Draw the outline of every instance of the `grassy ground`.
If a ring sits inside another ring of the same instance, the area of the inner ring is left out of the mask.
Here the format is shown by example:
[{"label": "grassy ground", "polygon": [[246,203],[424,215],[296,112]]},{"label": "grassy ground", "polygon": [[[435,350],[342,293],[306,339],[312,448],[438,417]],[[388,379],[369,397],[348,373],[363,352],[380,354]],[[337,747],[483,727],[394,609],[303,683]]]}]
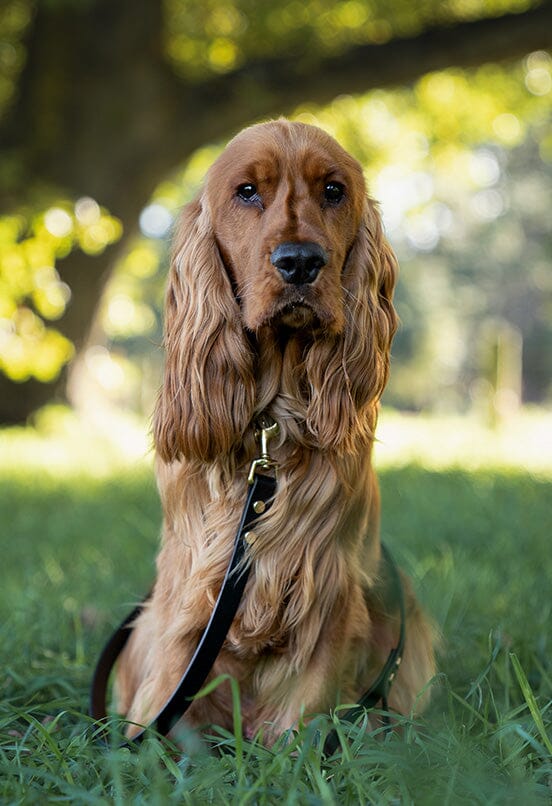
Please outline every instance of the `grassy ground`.
[{"label": "grassy ground", "polygon": [[[552,668],[550,663],[552,467],[542,456],[548,419],[526,425],[526,453],[502,434],[494,435],[500,450],[492,452],[493,435],[466,429],[466,424],[416,420],[383,415],[378,454],[383,501],[383,535],[399,560],[414,575],[420,596],[441,627],[445,642],[432,706],[421,720],[404,719],[404,731],[378,739],[358,727],[341,727],[343,746],[332,760],[321,757],[320,738],[330,727],[330,717],[321,716],[270,751],[241,738],[238,708],[234,735],[217,737],[229,752],[215,755],[197,738],[186,755],[175,755],[153,736],[136,751],[117,746],[118,726],[113,727],[111,748],[95,742],[95,727],[86,716],[87,692],[92,667],[104,637],[151,582],[160,515],[143,429],[124,420],[114,428],[50,415],[34,430],[0,433],[0,530],[2,547],[0,601],[0,803],[274,803],[529,804],[549,801],[552,795]],[[527,433],[542,434],[532,451]],[[435,442],[442,444],[438,459],[434,453]]]}]

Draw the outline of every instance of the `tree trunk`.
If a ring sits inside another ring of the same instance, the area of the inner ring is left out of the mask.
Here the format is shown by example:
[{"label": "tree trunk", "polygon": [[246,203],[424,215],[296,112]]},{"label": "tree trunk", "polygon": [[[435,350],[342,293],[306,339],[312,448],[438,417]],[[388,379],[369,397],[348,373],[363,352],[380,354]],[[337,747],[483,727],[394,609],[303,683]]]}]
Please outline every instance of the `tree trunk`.
[{"label": "tree trunk", "polygon": [[[73,291],[65,313],[54,325],[75,344],[77,354],[86,343],[102,293],[118,256],[124,251],[135,229],[138,216],[161,177],[180,161],[180,146],[172,133],[176,90],[185,104],[186,88],[177,87],[176,79],[163,61],[161,50],[161,3],[144,0],[101,0],[95,3],[69,4],[39,4],[29,32],[27,63],[20,82],[18,98],[0,142],[2,161],[18,167],[7,173],[14,181],[5,183],[1,197],[5,210],[31,202],[35,186],[49,189],[50,198],[91,196],[124,223],[123,239],[95,257],[76,250],[57,263],[58,273]],[[50,400],[63,400],[70,367],[65,369],[54,383],[44,384],[33,379],[19,384],[0,374],[0,423],[24,422],[32,412]],[[183,143],[184,154],[192,149]]]}]

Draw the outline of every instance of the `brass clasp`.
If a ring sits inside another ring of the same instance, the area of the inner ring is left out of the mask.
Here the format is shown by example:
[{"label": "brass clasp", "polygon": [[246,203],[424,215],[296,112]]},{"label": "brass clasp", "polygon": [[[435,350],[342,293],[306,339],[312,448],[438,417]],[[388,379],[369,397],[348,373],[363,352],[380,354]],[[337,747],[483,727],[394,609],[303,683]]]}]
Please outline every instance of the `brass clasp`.
[{"label": "brass clasp", "polygon": [[268,447],[269,441],[279,435],[279,427],[277,422],[264,413],[259,416],[258,422],[259,428],[256,432],[257,439],[260,439],[260,457],[254,460],[250,467],[248,478],[248,483],[253,485],[256,473],[260,470],[272,470],[276,471],[278,465],[276,461],[271,458]]}]

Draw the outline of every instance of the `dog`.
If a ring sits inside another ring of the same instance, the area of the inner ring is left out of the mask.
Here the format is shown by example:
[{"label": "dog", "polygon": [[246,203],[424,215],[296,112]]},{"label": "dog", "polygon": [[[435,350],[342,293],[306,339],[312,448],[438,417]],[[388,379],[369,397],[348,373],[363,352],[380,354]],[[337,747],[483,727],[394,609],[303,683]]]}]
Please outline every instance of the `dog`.
[{"label": "dog", "polygon": [[[333,138],[317,127],[281,119],[247,128],[235,137],[210,168],[201,194],[184,208],[176,229],[165,306],[165,370],[153,422],[157,478],[164,518],[155,585],[119,662],[116,683],[118,710],[132,723],[145,724],[158,713],[180,680],[209,618],[226,571],[246,494],[249,466],[258,453],[255,435],[257,417],[264,412],[279,425],[279,436],[270,447],[279,472],[272,508],[258,519],[247,557],[251,570],[244,596],[209,678],[228,673],[239,682],[245,735],[262,734],[268,744],[303,715],[327,712],[341,702],[355,702],[377,674],[397,640],[399,614],[376,594],[381,568],[378,485],[371,461],[379,401],[388,378],[390,347],[398,323],[392,300],[397,272],[396,259],[384,236],[377,206],[367,194],[361,166]],[[420,694],[434,673],[434,631],[402,574],[406,600],[406,642],[401,665],[390,692],[389,707],[406,715],[428,698]],[[187,724],[198,728],[212,723],[232,729],[232,696],[227,682],[193,702],[186,715]]]}]

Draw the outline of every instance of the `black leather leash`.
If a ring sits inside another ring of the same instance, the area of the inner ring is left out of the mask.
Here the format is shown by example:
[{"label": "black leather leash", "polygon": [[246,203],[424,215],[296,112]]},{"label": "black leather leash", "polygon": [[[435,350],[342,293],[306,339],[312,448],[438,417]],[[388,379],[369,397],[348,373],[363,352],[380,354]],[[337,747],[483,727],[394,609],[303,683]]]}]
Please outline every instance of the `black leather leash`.
[{"label": "black leather leash", "polygon": [[[252,541],[251,528],[259,514],[270,509],[276,487],[276,478],[256,473],[250,486],[246,502],[235,540],[233,553],[212,614],[189,664],[173,694],[150,724],[159,734],[166,735],[185,712],[203,685],[218,655],[239,606],[249,573],[249,565],[242,563],[248,541]],[[103,649],[95,669],[91,687],[90,714],[96,721],[107,718],[106,697],[110,674],[117,659],[131,635],[134,621],[143,609],[143,602],[133,610],[115,631]],[[146,727],[132,738],[132,742],[140,742],[144,736]]]},{"label": "black leather leash", "polygon": [[[129,741],[134,744],[140,742],[149,728],[154,728],[160,735],[167,735],[191,704],[195,695],[200,691],[219,653],[239,606],[250,571],[249,565],[243,562],[247,544],[256,539],[252,528],[258,516],[269,509],[273,501],[277,483],[275,475],[260,474],[258,470],[273,471],[277,468],[268,452],[268,441],[278,433],[278,425],[266,416],[260,423],[261,457],[253,462],[249,476],[249,491],[235,539],[233,553],[210,619],[202,635],[195,652],[172,695],[154,719]],[[399,637],[396,648],[392,649],[382,670],[370,688],[353,708],[349,709],[340,719],[353,722],[381,701],[383,710],[388,710],[387,695],[401,661],[405,638],[405,612],[404,595],[399,572],[388,550],[382,545],[382,558],[385,562],[385,575],[391,587],[392,596],[398,607],[400,619]],[[93,675],[90,697],[90,714],[95,721],[107,719],[106,697],[110,675],[116,662],[132,633],[134,622],[142,611],[148,595],[124,620],[114,632],[102,650]],[[340,744],[334,729],[327,736],[324,746],[325,755],[331,755]]]}]

